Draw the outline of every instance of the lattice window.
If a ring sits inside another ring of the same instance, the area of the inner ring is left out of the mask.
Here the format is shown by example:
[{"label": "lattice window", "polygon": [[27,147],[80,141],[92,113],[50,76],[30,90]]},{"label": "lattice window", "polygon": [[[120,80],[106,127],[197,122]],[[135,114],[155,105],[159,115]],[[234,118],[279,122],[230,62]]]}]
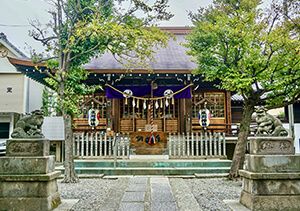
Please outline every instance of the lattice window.
[{"label": "lattice window", "polygon": [[203,109],[205,100],[203,94],[205,93],[198,93],[196,94],[197,93],[193,94],[192,99],[192,117],[194,118],[198,118],[198,113],[200,109]]},{"label": "lattice window", "polygon": [[101,95],[87,95],[89,96],[84,96],[82,101],[81,101],[79,105],[80,109],[80,117],[83,118],[87,118],[88,116],[88,111],[93,107],[98,110],[99,110],[101,119],[102,118],[106,118],[107,102],[107,100],[105,96]]},{"label": "lattice window", "polygon": [[225,116],[224,109],[225,111],[225,94],[221,92],[201,92],[199,93],[195,93],[192,98],[193,106],[192,110],[192,114],[193,118],[198,118],[198,114],[199,110],[204,108],[204,103],[207,102],[206,108],[210,110],[212,119],[213,118],[224,118]]},{"label": "lattice window", "polygon": [[206,92],[208,93],[204,93],[204,98],[207,99],[207,107],[210,111],[211,112],[211,116],[217,118],[221,118],[225,117],[225,111],[224,113],[225,103],[225,94],[220,92]]},{"label": "lattice window", "polygon": [[[129,119],[133,118],[133,116],[138,119],[147,119],[148,112],[150,109],[150,102],[146,100],[146,109],[144,109],[144,101],[140,99],[138,103],[136,99],[135,102],[135,107],[133,107],[133,100],[131,99],[127,99],[127,104],[125,103],[125,99],[120,99],[120,104],[121,118],[125,119]],[[178,116],[178,101],[176,98],[173,105],[172,103],[172,99],[168,100],[168,106],[166,106],[166,101],[164,100],[166,99],[162,100],[155,101],[153,102],[153,106],[154,118],[157,119],[161,119],[165,117],[167,119],[177,118]],[[156,103],[158,103],[158,107],[157,108]],[[137,108],[137,104],[139,105]]]},{"label": "lattice window", "polygon": [[127,100],[127,104],[125,98],[124,98],[120,100],[120,109],[121,115],[120,115],[122,119],[130,119],[134,117],[139,119],[143,119],[147,117],[147,109],[144,109],[143,107],[143,103],[145,103],[141,100],[137,101],[136,99],[135,102],[135,107],[133,107],[133,102],[132,98],[128,99]]},{"label": "lattice window", "polygon": [[168,106],[166,106],[166,99],[162,99],[164,100],[158,100],[158,104],[159,106],[160,107],[156,108],[156,101],[154,101],[154,118],[158,119],[161,118],[161,119],[165,117],[167,119],[173,119],[178,117],[178,103],[179,103],[177,99],[174,99],[173,104],[171,99],[168,99]]}]

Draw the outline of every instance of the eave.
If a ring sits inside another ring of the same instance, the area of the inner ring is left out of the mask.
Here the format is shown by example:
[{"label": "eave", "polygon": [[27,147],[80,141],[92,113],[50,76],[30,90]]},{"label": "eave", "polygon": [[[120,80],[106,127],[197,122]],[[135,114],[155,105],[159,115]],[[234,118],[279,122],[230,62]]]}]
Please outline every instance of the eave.
[{"label": "eave", "polygon": [[[158,81],[156,82],[166,85],[174,84],[172,85],[181,84],[186,84],[193,83],[195,88],[203,90],[209,90],[214,91],[219,90],[214,86],[218,82],[204,82],[201,76],[195,75],[192,74],[192,70],[180,69],[166,69],[168,70],[159,69],[151,71],[143,69],[134,69],[133,71],[129,71],[124,69],[87,69],[90,73],[89,77],[85,82],[90,85],[95,85],[95,84],[104,86],[107,82],[112,85],[129,84],[142,84],[149,83],[149,81]],[[47,85],[44,79],[47,78],[47,75],[42,73],[46,68],[45,63],[40,63],[36,64],[29,60],[12,58],[8,58],[11,63],[15,66],[18,71],[24,74],[30,78],[39,82],[45,85]]]},{"label": "eave", "polygon": [[32,62],[33,61],[27,59],[23,59],[7,57],[10,63],[16,67],[17,71],[38,82],[44,85],[47,85],[44,80],[47,76],[46,74],[42,74],[39,70],[43,71],[46,70],[46,66],[45,63],[38,63],[36,64]]}]

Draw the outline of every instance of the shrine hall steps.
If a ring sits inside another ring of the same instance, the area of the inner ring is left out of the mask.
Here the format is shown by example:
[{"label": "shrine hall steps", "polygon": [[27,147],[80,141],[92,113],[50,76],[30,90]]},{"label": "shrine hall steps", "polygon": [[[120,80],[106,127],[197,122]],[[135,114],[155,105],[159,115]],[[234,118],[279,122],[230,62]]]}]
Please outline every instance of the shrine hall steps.
[{"label": "shrine hall steps", "polygon": [[[116,163],[116,167],[114,167],[114,160],[75,160],[75,169],[78,174],[86,175],[91,174],[95,175],[99,174],[110,175],[190,175],[211,174],[215,175],[219,174],[221,175],[228,174],[230,169],[231,161],[229,160],[212,160],[155,160],[151,161],[139,160],[118,160]],[[55,170],[59,170],[63,173],[64,169],[63,166],[57,166]]]}]

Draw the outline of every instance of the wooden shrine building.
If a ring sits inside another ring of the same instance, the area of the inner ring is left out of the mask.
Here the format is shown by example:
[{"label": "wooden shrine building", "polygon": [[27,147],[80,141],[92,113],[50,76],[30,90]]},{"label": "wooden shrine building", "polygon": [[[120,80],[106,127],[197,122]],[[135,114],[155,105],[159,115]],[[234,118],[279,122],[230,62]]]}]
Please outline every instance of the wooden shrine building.
[{"label": "wooden shrine building", "polygon": [[[183,133],[202,130],[202,128],[199,123],[199,111],[206,106],[210,113],[210,124],[206,130],[227,132],[230,127],[232,121],[231,112],[231,93],[225,90],[221,90],[216,87],[216,83],[203,81],[200,75],[193,75],[192,70],[196,68],[196,64],[192,62],[191,57],[186,54],[187,49],[181,44],[186,42],[185,37],[191,30],[185,27],[162,27],[161,29],[173,33],[177,40],[170,39],[167,47],[163,48],[157,49],[154,56],[155,62],[151,63],[152,72],[146,69],[136,69],[129,72],[119,63],[114,58],[111,54],[106,53],[101,57],[92,59],[85,67],[90,73],[89,77],[86,83],[102,85],[103,89],[90,96],[85,96],[83,101],[79,105],[82,111],[80,116],[74,120],[74,131],[81,132],[107,130],[112,131],[115,133],[146,134],[153,130],[161,135],[162,140],[168,133]],[[34,64],[30,61],[10,58],[10,62],[17,67],[18,71],[22,72],[35,80],[42,82],[45,76],[34,70]],[[92,128],[88,123],[88,113],[91,108],[97,109],[99,121],[98,127]]]}]

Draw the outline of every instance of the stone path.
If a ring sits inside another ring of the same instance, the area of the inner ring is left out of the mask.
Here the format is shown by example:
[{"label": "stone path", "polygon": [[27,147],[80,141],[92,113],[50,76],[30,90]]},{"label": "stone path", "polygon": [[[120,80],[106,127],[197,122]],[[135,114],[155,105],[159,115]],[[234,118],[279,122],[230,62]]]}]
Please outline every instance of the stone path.
[{"label": "stone path", "polygon": [[230,181],[224,178],[211,178],[207,179],[189,178],[170,178],[162,176],[127,176],[125,177],[110,177],[91,179],[81,179],[79,183],[74,184],[58,183],[60,193],[63,200],[77,199],[77,203],[70,205],[71,209],[62,206],[54,211],[92,211],[96,210],[107,211],[120,211],[124,210],[129,211],[189,211],[214,210],[231,211],[230,207],[222,200],[238,200],[241,192],[241,181]]},{"label": "stone path", "polygon": [[146,210],[157,211],[157,210],[164,211],[192,210],[194,211],[201,210],[196,200],[193,195],[188,189],[183,182],[179,182],[179,184],[174,184],[172,190],[169,179],[166,177],[133,177],[129,179],[128,186],[124,193],[120,204],[119,211],[142,211]]},{"label": "stone path", "polygon": [[150,178],[151,198],[151,211],[164,210],[169,211],[173,211],[177,210],[175,198],[174,197],[170,186],[169,179],[166,177],[159,177],[157,178]]},{"label": "stone path", "polygon": [[127,210],[136,211],[140,211],[144,210],[144,206],[145,196],[147,188],[148,182],[148,178],[138,177],[134,177],[129,180],[129,183],[121,201],[119,210],[122,211],[129,211]]}]

